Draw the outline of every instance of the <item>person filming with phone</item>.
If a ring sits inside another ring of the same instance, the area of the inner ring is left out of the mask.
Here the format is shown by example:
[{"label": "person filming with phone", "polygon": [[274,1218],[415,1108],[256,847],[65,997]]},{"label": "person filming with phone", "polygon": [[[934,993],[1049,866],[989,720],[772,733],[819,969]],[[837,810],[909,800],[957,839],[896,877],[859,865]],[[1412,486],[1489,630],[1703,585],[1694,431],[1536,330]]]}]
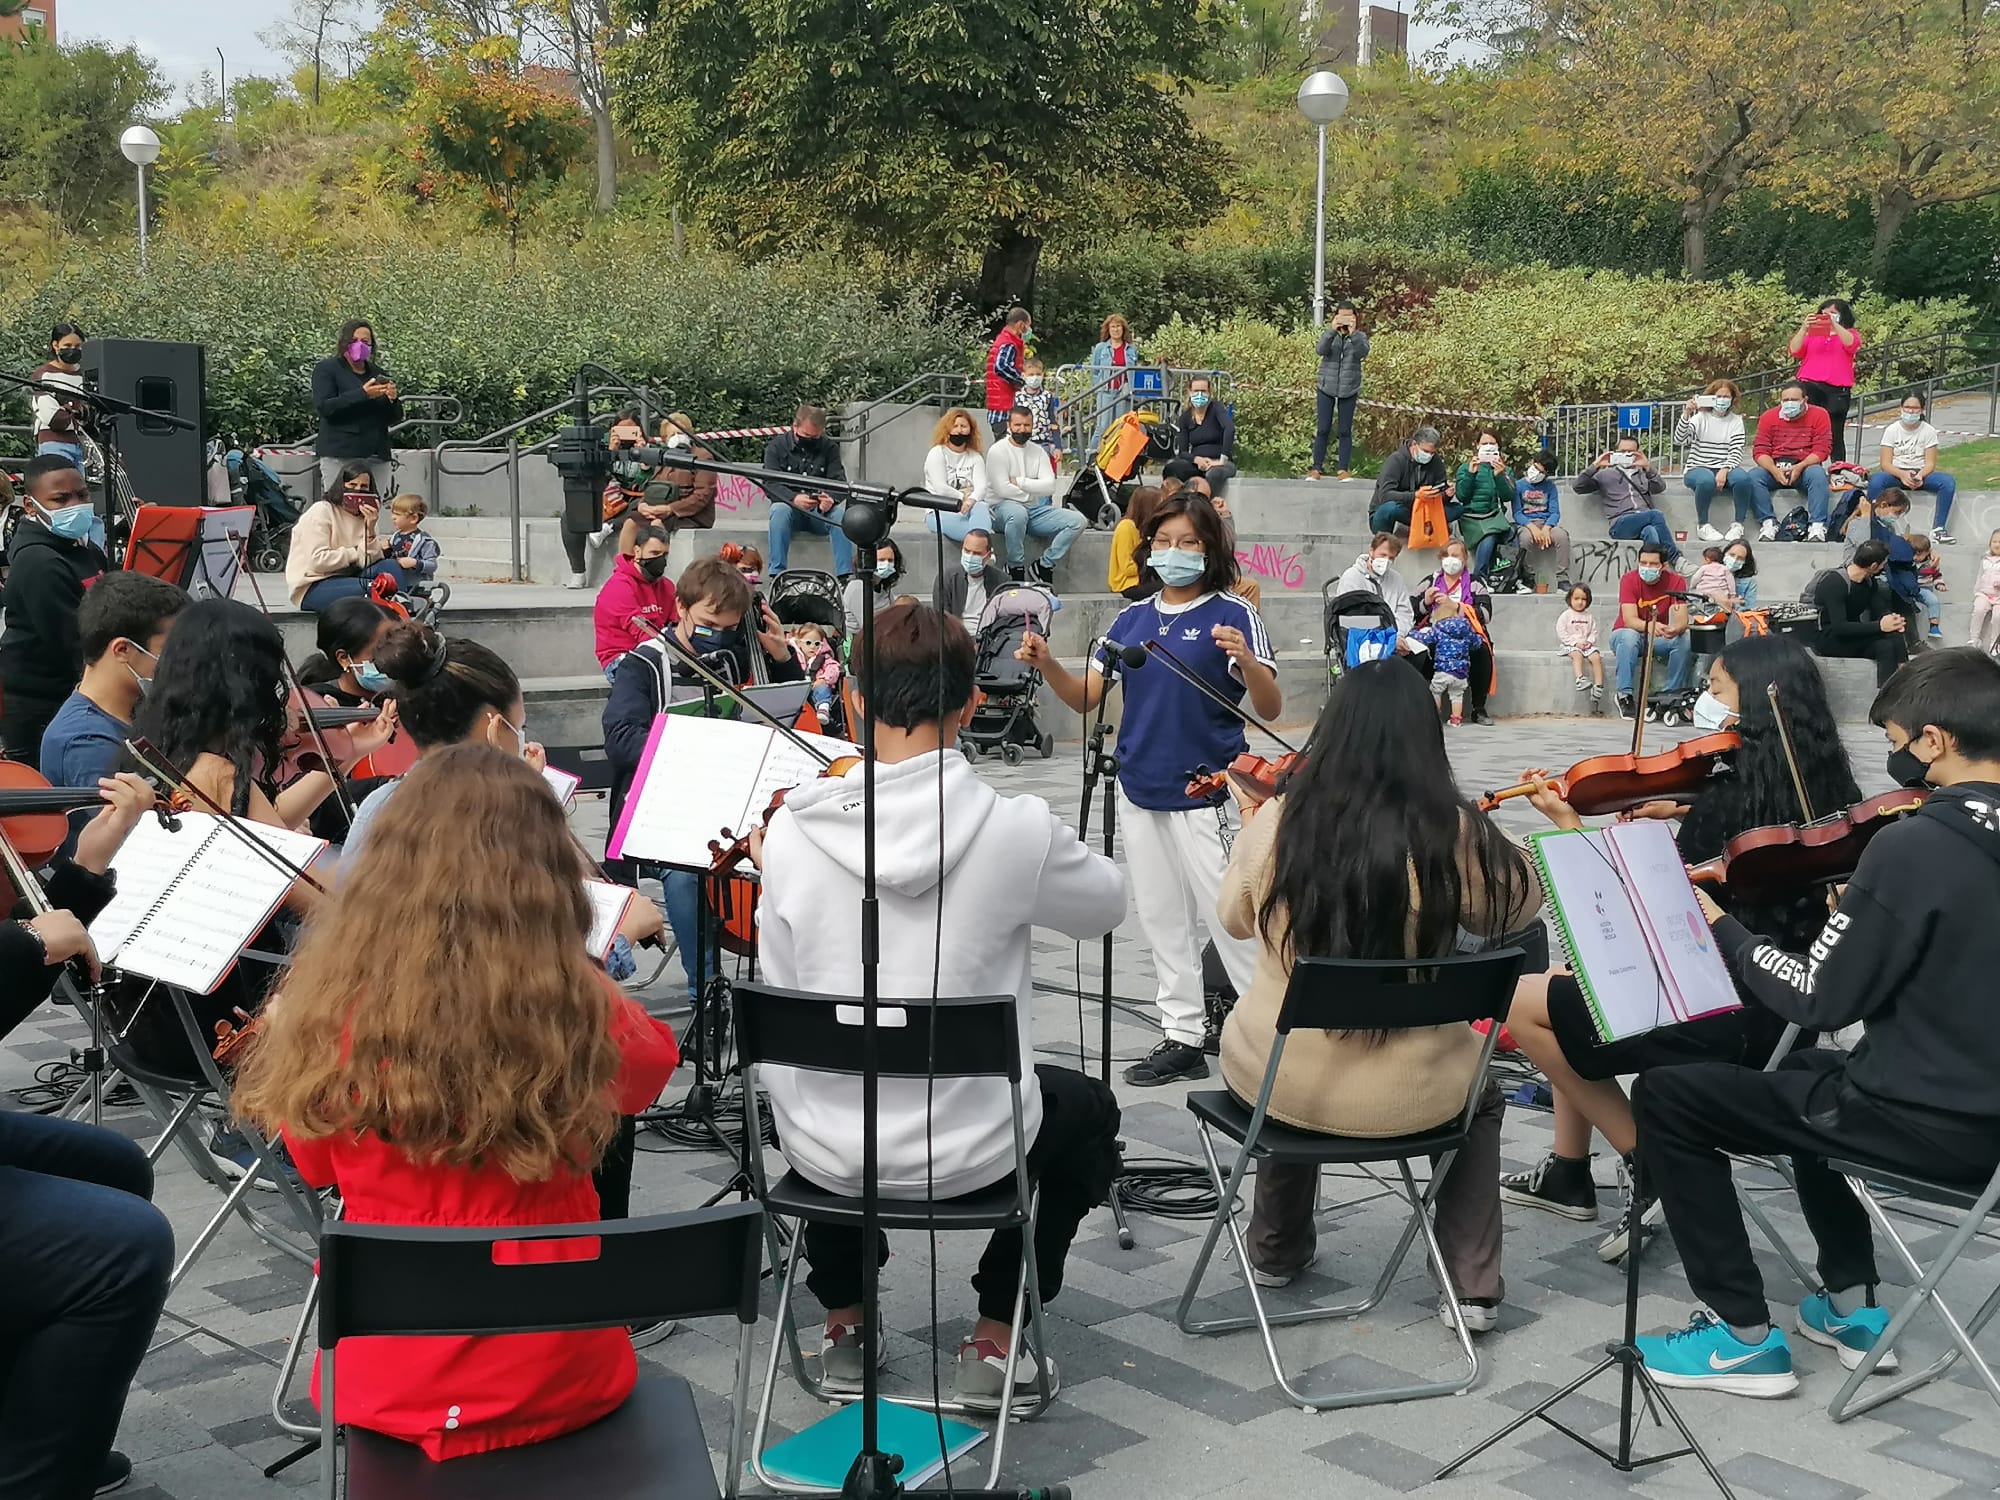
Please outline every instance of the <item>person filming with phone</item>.
[{"label": "person filming with phone", "polygon": [[379,346],[369,320],[356,318],[343,323],[336,337],[334,353],[315,364],[311,378],[313,404],[320,421],[315,443],[322,494],[333,490],[345,465],[358,461],[367,465],[377,497],[392,493],[390,430],[404,419],[399,386],[382,372],[377,359]]}]

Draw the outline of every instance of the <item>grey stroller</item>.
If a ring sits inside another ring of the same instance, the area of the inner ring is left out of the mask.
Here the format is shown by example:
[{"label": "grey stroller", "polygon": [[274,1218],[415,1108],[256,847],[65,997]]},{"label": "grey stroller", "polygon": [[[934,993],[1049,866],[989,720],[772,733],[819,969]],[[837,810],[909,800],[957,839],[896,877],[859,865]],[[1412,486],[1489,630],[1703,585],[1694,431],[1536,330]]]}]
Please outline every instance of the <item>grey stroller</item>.
[{"label": "grey stroller", "polygon": [[996,749],[1008,766],[1020,765],[1027,747],[1034,747],[1044,760],[1053,756],[1054,736],[1041,730],[1033,710],[1041,682],[1040,673],[1014,657],[1029,630],[1047,639],[1058,601],[1048,591],[1030,584],[1012,584],[992,596],[982,610],[975,641],[976,653],[975,684],[984,697],[961,733],[958,745],[969,761]]}]

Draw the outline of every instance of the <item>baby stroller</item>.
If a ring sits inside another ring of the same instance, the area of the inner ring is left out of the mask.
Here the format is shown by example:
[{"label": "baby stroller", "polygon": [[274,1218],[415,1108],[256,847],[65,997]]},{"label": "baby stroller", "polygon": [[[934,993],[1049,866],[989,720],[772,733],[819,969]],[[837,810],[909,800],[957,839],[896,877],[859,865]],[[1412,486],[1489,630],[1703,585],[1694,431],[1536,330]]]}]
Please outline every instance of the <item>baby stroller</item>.
[{"label": "baby stroller", "polygon": [[983,697],[969,722],[961,731],[958,745],[969,761],[997,749],[1006,765],[1017,766],[1025,759],[1025,747],[1034,746],[1045,761],[1054,754],[1054,736],[1041,730],[1034,716],[1034,704],[1041,681],[1039,672],[1014,658],[1029,630],[1047,638],[1057,601],[1044,588],[1018,583],[993,594],[982,611],[977,633],[975,683]]},{"label": "baby stroller", "polygon": [[1325,642],[1329,679],[1337,679],[1345,670],[1385,653],[1393,653],[1394,645],[1369,632],[1396,632],[1395,614],[1387,601],[1371,590],[1348,590],[1335,595],[1338,580],[1331,580],[1322,587]]},{"label": "baby stroller", "polygon": [[[790,570],[769,579],[767,600],[781,624],[787,627],[811,623],[820,626],[839,660],[845,662],[844,643],[845,619],[839,582],[832,574],[809,570]],[[831,736],[846,733],[843,693],[835,696],[836,721],[823,723],[823,731]]]},{"label": "baby stroller", "polygon": [[280,573],[285,570],[291,531],[301,512],[275,471],[261,457],[231,446],[224,459],[231,491],[232,503],[254,507],[247,565],[257,573]]},{"label": "baby stroller", "polygon": [[1114,527],[1124,513],[1126,486],[1150,461],[1163,462],[1173,456],[1172,429],[1162,423],[1158,412],[1148,410],[1125,413],[1108,431],[1088,465],[1077,475],[1065,497],[1068,505],[1081,511],[1099,529]]}]

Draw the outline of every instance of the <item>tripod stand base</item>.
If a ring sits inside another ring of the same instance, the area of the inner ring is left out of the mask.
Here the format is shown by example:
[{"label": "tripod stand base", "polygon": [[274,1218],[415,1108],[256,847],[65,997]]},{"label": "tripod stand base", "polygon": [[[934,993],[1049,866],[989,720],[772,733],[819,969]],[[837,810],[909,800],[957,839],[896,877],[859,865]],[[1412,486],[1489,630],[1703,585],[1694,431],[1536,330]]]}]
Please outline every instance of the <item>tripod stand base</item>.
[{"label": "tripod stand base", "polygon": [[[1625,1473],[1690,1455],[1699,1461],[1724,1498],[1735,1500],[1734,1491],[1712,1462],[1646,1367],[1636,1346],[1628,1342],[1608,1345],[1605,1357],[1574,1381],[1550,1394],[1540,1402],[1439,1469],[1432,1481],[1444,1479],[1530,1422],[1540,1420],[1574,1442],[1596,1454],[1617,1471]],[[1625,1387],[1618,1446],[1615,1452],[1558,1421],[1550,1413],[1555,1406],[1609,1370],[1620,1369]],[[1633,1456],[1631,1422],[1632,1412],[1631,1387],[1636,1385],[1655,1426],[1662,1426],[1660,1415],[1663,1411],[1685,1443],[1683,1447],[1643,1457]]]}]

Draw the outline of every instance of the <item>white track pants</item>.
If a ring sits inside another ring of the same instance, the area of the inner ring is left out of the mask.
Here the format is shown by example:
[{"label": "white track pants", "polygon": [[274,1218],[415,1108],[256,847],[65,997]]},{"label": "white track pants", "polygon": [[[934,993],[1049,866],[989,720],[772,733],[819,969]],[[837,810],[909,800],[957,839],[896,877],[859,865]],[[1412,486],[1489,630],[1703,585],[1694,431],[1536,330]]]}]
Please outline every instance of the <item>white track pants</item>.
[{"label": "white track pants", "polygon": [[[1254,970],[1256,944],[1229,936],[1216,917],[1219,882],[1229,859],[1221,811],[1206,807],[1172,813],[1142,809],[1131,803],[1120,789],[1119,820],[1140,934],[1151,954],[1157,978],[1157,1002],[1166,1038],[1199,1046],[1204,1030],[1200,927],[1210,936],[1239,995],[1248,991]],[[1231,838],[1235,827],[1234,807],[1227,808]]]}]

